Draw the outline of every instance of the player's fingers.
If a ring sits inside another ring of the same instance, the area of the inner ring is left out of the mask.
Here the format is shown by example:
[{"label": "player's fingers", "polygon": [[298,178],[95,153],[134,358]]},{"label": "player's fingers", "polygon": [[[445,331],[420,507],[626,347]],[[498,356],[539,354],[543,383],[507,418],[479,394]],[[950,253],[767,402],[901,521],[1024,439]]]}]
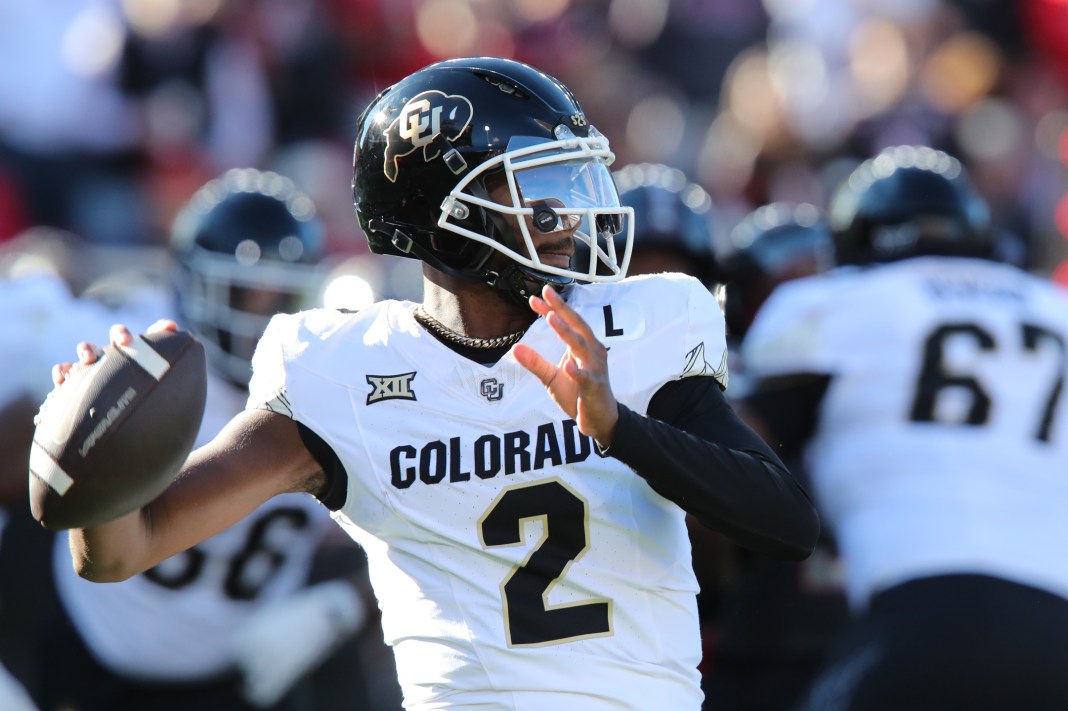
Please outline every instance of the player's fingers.
[{"label": "player's fingers", "polygon": [[544,385],[548,386],[556,374],[557,368],[546,360],[536,351],[532,348],[524,344],[516,344],[513,348],[513,353],[517,361],[525,368],[537,377]]},{"label": "player's fingers", "polygon": [[595,336],[592,330],[585,320],[569,305],[557,291],[549,286],[544,286],[542,293],[542,297],[554,313],[558,314],[568,325],[574,331],[581,334],[586,340],[595,340]]},{"label": "player's fingers", "polygon": [[169,319],[159,319],[148,328],[146,332],[149,333],[154,333],[164,331],[177,331],[178,329],[177,323],[173,320]]},{"label": "player's fingers", "polygon": [[100,348],[91,343],[83,341],[77,344],[76,350],[78,357],[78,361],[83,364],[90,364],[98,360],[102,352]]},{"label": "player's fingers", "polygon": [[60,385],[65,379],[68,373],[70,372],[72,365],[71,363],[63,363],[59,364],[53,365],[51,373],[54,385]]},{"label": "player's fingers", "polygon": [[581,361],[584,367],[600,370],[606,367],[606,350],[588,328],[579,329],[575,328],[554,309],[546,318],[548,324],[574,355]]},{"label": "player's fingers", "polygon": [[123,324],[114,324],[111,328],[109,333],[111,343],[124,346],[129,345],[133,340],[133,336],[127,327]]},{"label": "player's fingers", "polygon": [[546,316],[551,310],[550,306],[540,297],[537,295],[531,295],[528,300],[528,302],[532,309],[541,316]]},{"label": "player's fingers", "polygon": [[546,286],[543,290],[543,297],[531,296],[529,300],[532,309],[547,319],[552,328],[573,353],[583,360],[600,362],[604,360],[605,351],[588,324],[550,287]]}]

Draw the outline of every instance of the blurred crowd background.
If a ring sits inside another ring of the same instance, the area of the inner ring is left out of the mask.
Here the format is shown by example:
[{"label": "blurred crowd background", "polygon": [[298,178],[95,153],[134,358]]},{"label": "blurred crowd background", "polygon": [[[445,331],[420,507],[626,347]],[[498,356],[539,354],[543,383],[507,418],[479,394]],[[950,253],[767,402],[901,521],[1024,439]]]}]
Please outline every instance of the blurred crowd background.
[{"label": "blurred crowd background", "polygon": [[156,265],[152,252],[115,249],[164,247],[173,215],[199,184],[231,167],[259,167],[286,174],[315,200],[329,230],[329,249],[360,288],[345,299],[407,296],[419,286],[414,271],[385,260],[366,260],[366,246],[352,212],[349,188],[354,119],[373,96],[394,81],[438,58],[482,54],[516,57],[559,77],[577,93],[591,119],[611,139],[618,163],[661,162],[679,168],[710,192],[719,234],[724,236],[754,206],[781,199],[824,206],[829,192],[855,164],[888,144],[927,144],[961,157],[993,209],[996,224],[1026,266],[1068,282],[1068,8],[1062,0],[248,0],[0,0],[0,241],[61,232],[86,244],[80,278],[90,280],[130,263]]},{"label": "blurred crowd background", "polygon": [[[1068,3],[1064,0],[221,0],[0,0],[0,279],[41,268],[59,270],[75,292],[125,300],[140,283],[159,285],[170,278],[168,241],[173,218],[200,185],[232,168],[254,167],[286,175],[313,199],[326,228],[332,276],[322,298],[353,309],[380,298],[420,298],[420,265],[413,261],[370,255],[353,212],[350,185],[355,118],[375,95],[396,80],[440,58],[484,54],[522,59],[559,78],[574,91],[594,124],[610,138],[619,165],[660,162],[678,168],[712,195],[716,248],[727,252],[732,228],[755,207],[782,200],[825,207],[833,189],[858,163],[890,145],[924,144],[958,156],[987,200],[1007,254],[1019,265],[1068,285]],[[7,576],[48,554],[5,545],[18,562],[0,569]],[[9,610],[32,607],[36,587],[29,587],[22,608],[5,598]],[[9,620],[3,649],[19,647]]]}]

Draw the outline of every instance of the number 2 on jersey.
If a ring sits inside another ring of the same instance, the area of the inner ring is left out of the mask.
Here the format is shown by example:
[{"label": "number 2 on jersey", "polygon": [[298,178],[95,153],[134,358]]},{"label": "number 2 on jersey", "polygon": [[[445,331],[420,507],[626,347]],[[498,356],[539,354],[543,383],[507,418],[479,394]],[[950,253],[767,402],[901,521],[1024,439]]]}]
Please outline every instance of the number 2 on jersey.
[{"label": "number 2 on jersey", "polygon": [[[910,417],[913,422],[943,422],[937,415],[936,401],[943,390],[952,389],[966,392],[969,400],[967,415],[957,424],[980,425],[987,423],[992,401],[987,388],[972,374],[951,372],[947,366],[945,352],[949,340],[955,338],[969,338],[982,352],[995,352],[1000,345],[989,331],[974,323],[942,324],[929,334],[924,345],[924,358]],[[1035,403],[1039,411],[1038,426],[1034,434],[1035,438],[1044,442],[1049,441],[1058,403],[1063,391],[1068,360],[1068,349],[1061,335],[1035,324],[1021,323],[1019,347],[1027,353],[1033,354],[1045,347],[1056,347],[1057,367],[1051,378],[1045,383],[1041,402]]]},{"label": "number 2 on jersey", "polygon": [[524,525],[540,518],[542,525],[542,537],[524,561],[513,569],[501,584],[506,635],[510,646],[543,646],[611,634],[611,601],[606,599],[577,602],[549,606],[548,596],[551,589],[565,574],[573,562],[581,557],[589,547],[588,506],[584,499],[558,479],[550,479],[504,489],[479,521],[479,535],[484,547],[515,546],[524,544]]}]

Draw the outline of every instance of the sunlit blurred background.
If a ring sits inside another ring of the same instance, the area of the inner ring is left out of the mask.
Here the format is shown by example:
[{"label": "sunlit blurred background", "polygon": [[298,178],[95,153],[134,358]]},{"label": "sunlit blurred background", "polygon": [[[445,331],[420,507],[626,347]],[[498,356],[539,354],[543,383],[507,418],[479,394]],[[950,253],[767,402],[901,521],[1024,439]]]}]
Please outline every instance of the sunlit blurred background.
[{"label": "sunlit blurred background", "polygon": [[681,169],[711,194],[719,232],[725,235],[744,214],[760,204],[781,200],[825,205],[829,192],[856,163],[888,144],[915,143],[941,148],[961,158],[992,207],[996,223],[1027,268],[1068,282],[1068,1],[1059,0],[482,0],[0,0],[0,239],[8,244],[2,267],[9,272],[43,261],[34,249],[59,235],[81,244],[74,277],[82,288],[121,268],[153,269],[162,265],[170,220],[198,185],[230,167],[249,166],[281,171],[313,197],[328,228],[334,278],[325,290],[331,302],[356,307],[376,298],[418,296],[418,270],[408,261],[370,257],[352,211],[349,188],[354,119],[365,104],[390,83],[438,58],[482,54],[516,57],[559,77],[574,90],[594,123],[611,139],[619,164],[660,161]]}]

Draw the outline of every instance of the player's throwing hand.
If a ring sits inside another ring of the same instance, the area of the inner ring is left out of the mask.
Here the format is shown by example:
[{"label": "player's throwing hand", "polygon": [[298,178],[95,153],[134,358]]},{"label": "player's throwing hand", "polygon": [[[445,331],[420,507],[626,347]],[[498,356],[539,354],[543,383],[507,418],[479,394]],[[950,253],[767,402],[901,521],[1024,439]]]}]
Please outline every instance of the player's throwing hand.
[{"label": "player's throwing hand", "polygon": [[533,349],[523,344],[517,344],[513,351],[518,362],[540,379],[553,399],[570,417],[574,418],[581,432],[594,438],[601,447],[606,448],[611,444],[618,416],[617,402],[613,394],[609,380],[606,348],[596,337],[589,326],[551,286],[544,286],[541,297],[534,295],[529,298],[530,307],[545,319],[568,348],[556,366],[552,365]]}]

